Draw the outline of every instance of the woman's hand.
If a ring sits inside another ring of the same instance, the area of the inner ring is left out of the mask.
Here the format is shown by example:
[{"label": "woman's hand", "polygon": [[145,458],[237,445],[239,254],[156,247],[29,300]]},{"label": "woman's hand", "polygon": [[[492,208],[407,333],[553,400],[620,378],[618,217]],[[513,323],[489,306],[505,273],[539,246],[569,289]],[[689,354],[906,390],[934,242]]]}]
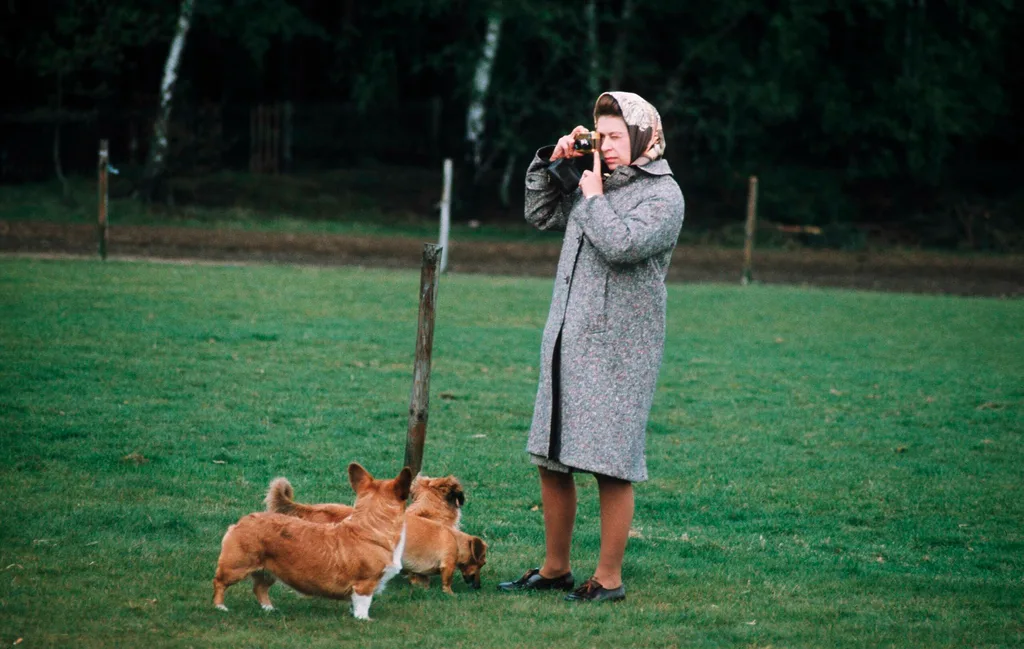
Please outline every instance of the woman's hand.
[{"label": "woman's hand", "polygon": [[574,128],[570,134],[564,136],[559,139],[551,156],[550,161],[556,160],[560,158],[573,158],[582,156],[583,154],[575,150],[574,145],[575,134],[590,131],[585,127],[580,125]]},{"label": "woman's hand", "polygon": [[585,198],[603,194],[603,181],[601,173],[601,160],[599,152],[596,149],[593,154],[594,162],[594,166],[592,170],[585,170],[582,175],[579,186]]}]

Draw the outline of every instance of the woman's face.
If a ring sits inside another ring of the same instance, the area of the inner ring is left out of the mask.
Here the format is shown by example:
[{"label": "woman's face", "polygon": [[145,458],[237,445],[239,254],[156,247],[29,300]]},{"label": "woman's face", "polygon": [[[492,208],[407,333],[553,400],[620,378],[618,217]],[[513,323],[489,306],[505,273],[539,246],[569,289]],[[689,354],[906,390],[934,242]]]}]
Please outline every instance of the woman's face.
[{"label": "woman's face", "polygon": [[600,116],[597,121],[596,127],[601,136],[600,145],[600,153],[608,168],[612,170],[621,165],[625,166],[631,164],[630,151],[630,142],[627,127],[623,118],[615,116]]}]

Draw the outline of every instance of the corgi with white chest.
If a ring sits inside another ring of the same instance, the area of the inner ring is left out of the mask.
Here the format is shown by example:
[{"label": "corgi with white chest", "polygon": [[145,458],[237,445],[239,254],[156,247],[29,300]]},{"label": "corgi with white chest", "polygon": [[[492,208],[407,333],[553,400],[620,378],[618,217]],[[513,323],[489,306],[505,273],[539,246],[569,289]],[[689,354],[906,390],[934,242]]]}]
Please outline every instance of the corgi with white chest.
[{"label": "corgi with white chest", "polygon": [[350,482],[357,496],[350,515],[339,522],[324,525],[281,514],[265,512],[250,514],[229,527],[223,539],[215,577],[213,603],[218,609],[225,610],[224,595],[227,588],[251,575],[254,581],[253,592],[264,610],[273,610],[268,592],[275,579],[279,579],[301,593],[330,598],[351,600],[353,616],[367,621],[373,594],[382,591],[388,581],[401,570],[406,534],[405,508],[412,480],[411,471],[406,467],[393,480],[376,480],[359,464],[353,463],[348,468]]},{"label": "corgi with white chest", "polygon": [[[410,493],[411,501],[406,510],[407,538],[401,564],[411,583],[429,588],[430,575],[440,575],[444,593],[454,595],[452,584],[455,571],[460,571],[466,583],[476,590],[480,588],[480,572],[486,562],[487,544],[481,538],[461,532],[458,528],[465,496],[460,483],[454,476],[435,478],[419,475],[412,482]],[[344,520],[354,512],[352,507],[341,503],[305,504],[295,501],[293,488],[287,478],[279,477],[271,482],[265,500],[267,510],[296,517],[310,522],[332,524]]]}]

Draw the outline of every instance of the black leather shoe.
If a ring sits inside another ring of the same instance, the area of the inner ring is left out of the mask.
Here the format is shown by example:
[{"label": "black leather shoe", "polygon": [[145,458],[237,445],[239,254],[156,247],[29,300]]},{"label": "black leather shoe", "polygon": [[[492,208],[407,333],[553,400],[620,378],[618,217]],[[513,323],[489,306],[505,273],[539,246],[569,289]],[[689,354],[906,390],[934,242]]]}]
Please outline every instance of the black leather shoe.
[{"label": "black leather shoe", "polygon": [[620,601],[625,599],[625,588],[624,584],[614,589],[606,589],[598,582],[592,578],[589,579],[579,588],[565,596],[564,600],[571,601],[586,601],[590,602],[611,601]]},{"label": "black leather shoe", "polygon": [[574,578],[571,572],[555,578],[546,578],[541,576],[539,567],[527,571],[519,580],[499,583],[497,589],[508,592],[538,590],[552,590],[571,591],[574,586]]}]

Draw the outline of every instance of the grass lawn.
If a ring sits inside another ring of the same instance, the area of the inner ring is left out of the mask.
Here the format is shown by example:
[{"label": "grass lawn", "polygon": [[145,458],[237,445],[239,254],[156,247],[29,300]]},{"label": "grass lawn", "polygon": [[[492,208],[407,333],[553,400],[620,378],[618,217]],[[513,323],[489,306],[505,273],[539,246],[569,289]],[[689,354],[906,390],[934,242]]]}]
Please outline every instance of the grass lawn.
[{"label": "grass lawn", "polygon": [[[636,518],[625,567],[628,600],[612,606],[569,605],[555,596],[508,596],[493,586],[540,561],[543,539],[535,470],[524,453],[551,280],[447,275],[441,282],[424,473],[459,475],[468,493],[462,527],[490,544],[483,591],[471,592],[459,581],[454,598],[396,579],[372,605],[373,624],[352,620],[347,603],[301,597],[280,584],[270,591],[279,610],[265,614],[244,583],[228,591],[229,614],[211,608],[211,583],[221,537],[228,524],[259,508],[272,477],[288,476],[302,501],[351,501],[344,467],[355,459],[379,476],[396,474],[403,454],[412,371],[419,273],[377,270],[0,259],[0,486],[5,496],[0,528],[0,646],[39,647],[623,647],[1009,647],[1024,645],[1024,302],[751,286],[671,285],[666,355],[648,434],[650,481],[638,486]],[[573,554],[579,578],[593,570],[599,542],[595,485],[580,475],[580,508]]]}]

